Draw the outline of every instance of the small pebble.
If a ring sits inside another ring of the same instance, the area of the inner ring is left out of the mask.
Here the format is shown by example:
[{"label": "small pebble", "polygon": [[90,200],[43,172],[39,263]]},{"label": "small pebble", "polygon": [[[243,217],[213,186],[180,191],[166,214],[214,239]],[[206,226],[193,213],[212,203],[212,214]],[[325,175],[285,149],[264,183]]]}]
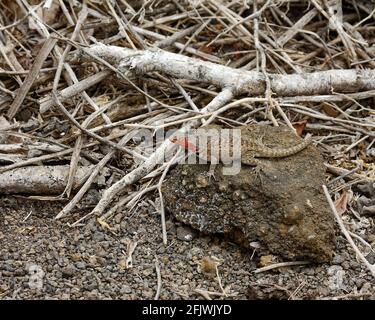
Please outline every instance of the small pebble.
[{"label": "small pebble", "polygon": [[196,231],[189,227],[185,226],[179,226],[177,229],[177,238],[182,241],[186,241],[189,242],[193,240],[196,237],[197,233]]}]

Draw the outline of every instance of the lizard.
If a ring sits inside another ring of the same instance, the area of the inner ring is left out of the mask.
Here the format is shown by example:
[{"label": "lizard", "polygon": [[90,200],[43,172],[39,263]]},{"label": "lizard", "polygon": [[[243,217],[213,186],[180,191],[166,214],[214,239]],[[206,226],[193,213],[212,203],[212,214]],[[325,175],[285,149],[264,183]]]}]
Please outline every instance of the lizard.
[{"label": "lizard", "polygon": [[241,163],[248,165],[255,165],[259,164],[258,158],[283,158],[294,155],[303,150],[312,143],[313,140],[309,137],[300,143],[294,146],[283,148],[270,148],[264,145],[259,141],[245,140],[241,141]]},{"label": "lizard", "polygon": [[[209,138],[203,150],[199,144],[195,144],[186,137],[177,137],[175,136],[170,138],[171,142],[182,147],[187,150],[193,153],[197,153],[199,157],[212,164],[209,170],[209,175],[212,176],[216,164],[220,162],[225,163],[239,159],[242,164],[252,166],[257,166],[261,163],[257,158],[284,158],[296,154],[304,149],[311,144],[313,140],[309,137],[298,144],[290,147],[282,148],[272,148],[265,146],[262,142],[262,138],[258,139],[240,139],[241,152],[233,154],[233,142],[231,138],[228,143],[219,143],[217,139],[215,144]],[[215,129],[216,129],[219,136],[221,136],[220,127],[210,126]],[[213,148],[220,148],[216,152],[216,158],[215,156],[215,152],[211,152]],[[198,142],[200,138],[198,133],[196,142]],[[229,148],[223,152],[222,148]],[[223,155],[227,155],[227,158],[223,158]]]}]

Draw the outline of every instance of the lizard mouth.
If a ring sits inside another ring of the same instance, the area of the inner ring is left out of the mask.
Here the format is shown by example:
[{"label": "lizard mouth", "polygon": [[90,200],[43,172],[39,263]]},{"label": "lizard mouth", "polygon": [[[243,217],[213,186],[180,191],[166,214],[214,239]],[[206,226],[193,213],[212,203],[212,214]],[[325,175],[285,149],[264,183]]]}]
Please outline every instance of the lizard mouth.
[{"label": "lizard mouth", "polygon": [[187,150],[194,152],[198,152],[198,149],[196,145],[189,141],[190,140],[186,137],[177,137],[175,136],[170,138],[170,141],[175,144],[180,146]]}]

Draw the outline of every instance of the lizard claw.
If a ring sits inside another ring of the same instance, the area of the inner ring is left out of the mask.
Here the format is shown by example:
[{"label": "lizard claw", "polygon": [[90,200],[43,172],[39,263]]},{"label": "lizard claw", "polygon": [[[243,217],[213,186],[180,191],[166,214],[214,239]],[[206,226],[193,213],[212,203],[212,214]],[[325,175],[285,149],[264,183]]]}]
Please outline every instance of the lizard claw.
[{"label": "lizard claw", "polygon": [[215,176],[215,170],[216,166],[215,164],[211,164],[208,173],[207,171],[207,175],[208,177],[210,182],[211,182],[211,178],[213,178],[216,182],[217,180]]},{"label": "lizard claw", "polygon": [[263,168],[262,170],[261,166],[257,165],[258,166],[255,166],[253,170],[254,170],[255,173],[257,178],[259,179],[261,187],[262,185],[263,187],[263,181],[262,176]]}]

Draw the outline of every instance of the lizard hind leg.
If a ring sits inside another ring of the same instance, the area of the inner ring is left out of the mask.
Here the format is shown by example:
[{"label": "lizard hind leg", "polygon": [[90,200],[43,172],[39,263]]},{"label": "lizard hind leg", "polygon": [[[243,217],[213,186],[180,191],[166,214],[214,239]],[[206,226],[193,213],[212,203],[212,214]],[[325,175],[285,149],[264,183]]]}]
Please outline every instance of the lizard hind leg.
[{"label": "lizard hind leg", "polygon": [[259,179],[260,185],[262,187],[264,186],[262,177],[263,169],[261,166],[257,166],[253,169],[255,173],[257,179]]},{"label": "lizard hind leg", "polygon": [[255,173],[257,179],[259,179],[260,185],[263,186],[263,181],[262,176],[263,170],[261,162],[255,158],[254,157],[253,155],[246,155],[246,154],[241,157],[241,163],[242,163],[249,166],[254,167],[253,169]]},{"label": "lizard hind leg", "polygon": [[255,158],[253,154],[249,153],[246,153],[241,155],[241,163],[250,166],[255,167],[260,165],[260,161],[256,159]]}]

